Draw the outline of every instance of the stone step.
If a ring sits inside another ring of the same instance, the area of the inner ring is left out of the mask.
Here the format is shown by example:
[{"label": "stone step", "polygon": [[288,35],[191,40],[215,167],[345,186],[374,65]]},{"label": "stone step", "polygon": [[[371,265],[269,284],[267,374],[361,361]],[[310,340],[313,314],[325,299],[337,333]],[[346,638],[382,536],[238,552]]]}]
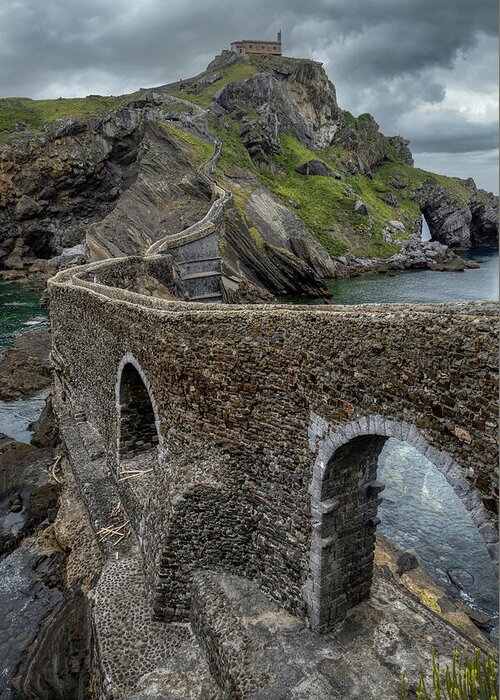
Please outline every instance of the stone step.
[{"label": "stone step", "polygon": [[204,271],[184,275],[180,278],[184,281],[203,279],[213,277],[221,277],[221,271]]},{"label": "stone step", "polygon": [[208,258],[192,259],[184,261],[179,261],[178,265],[180,269],[182,276],[204,272],[220,272],[221,262],[221,257],[214,257],[212,258]]},{"label": "stone step", "polygon": [[191,301],[195,301],[209,303],[222,303],[222,295],[213,293],[215,294],[204,294],[191,296],[188,300]]},{"label": "stone step", "polygon": [[183,260],[179,261],[179,265],[188,265],[194,263],[216,262],[220,262],[221,260],[220,256],[216,256],[218,257],[208,257],[204,258],[194,259]]}]

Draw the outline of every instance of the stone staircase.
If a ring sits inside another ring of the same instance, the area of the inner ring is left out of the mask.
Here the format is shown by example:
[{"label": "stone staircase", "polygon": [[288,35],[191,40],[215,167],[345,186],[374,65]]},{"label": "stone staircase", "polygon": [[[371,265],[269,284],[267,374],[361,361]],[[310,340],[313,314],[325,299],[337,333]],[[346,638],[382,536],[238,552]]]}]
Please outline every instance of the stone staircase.
[{"label": "stone staircase", "polygon": [[212,177],[221,151],[221,142],[216,142],[213,154],[199,169],[199,173],[210,182],[213,192],[217,197],[204,217],[199,221],[177,234],[166,236],[155,242],[146,252],[146,256],[156,255],[167,252],[173,253],[176,260],[177,283],[179,296],[188,301],[208,303],[222,303],[221,278],[221,258],[218,247],[218,224],[227,203],[232,197],[231,193],[216,183]]},{"label": "stone staircase", "polygon": [[221,260],[218,250],[216,233],[212,233],[201,241],[190,242],[176,249],[175,253],[177,258],[176,268],[177,272],[177,283],[180,295],[187,301],[195,301],[207,303],[222,303],[221,286]]}]

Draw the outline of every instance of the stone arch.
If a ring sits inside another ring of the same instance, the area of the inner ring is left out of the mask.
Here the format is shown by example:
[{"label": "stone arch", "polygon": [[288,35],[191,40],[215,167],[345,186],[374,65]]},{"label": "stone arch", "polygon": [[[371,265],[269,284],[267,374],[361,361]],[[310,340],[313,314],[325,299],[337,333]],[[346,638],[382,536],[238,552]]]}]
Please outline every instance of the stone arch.
[{"label": "stone arch", "polygon": [[166,526],[156,562],[152,594],[153,600],[152,605],[156,619],[168,622],[188,620],[191,606],[191,588],[194,572],[201,570],[221,571],[247,575],[252,533],[251,516],[248,506],[244,501],[235,497],[233,491],[222,484],[205,482],[189,484],[176,495]]},{"label": "stone arch", "polygon": [[125,460],[137,457],[156,448],[160,451],[163,447],[158,410],[151,386],[141,366],[132,353],[127,352],[123,357],[118,367],[115,391],[115,398],[117,418],[117,467]]},{"label": "stone arch", "polygon": [[378,457],[387,439],[392,437],[412,445],[442,473],[466,507],[484,539],[494,565],[498,560],[498,532],[488,516],[479,492],[465,479],[459,466],[449,455],[431,446],[415,426],[373,414],[340,426],[335,433],[326,422],[313,414],[311,418],[310,446],[317,454],[313,470],[313,478],[309,490],[311,498],[312,531],[309,564],[309,577],[303,590],[311,627],[320,632],[328,631],[335,623],[343,618],[348,610],[369,595],[372,577],[379,494],[383,487],[376,479]]}]

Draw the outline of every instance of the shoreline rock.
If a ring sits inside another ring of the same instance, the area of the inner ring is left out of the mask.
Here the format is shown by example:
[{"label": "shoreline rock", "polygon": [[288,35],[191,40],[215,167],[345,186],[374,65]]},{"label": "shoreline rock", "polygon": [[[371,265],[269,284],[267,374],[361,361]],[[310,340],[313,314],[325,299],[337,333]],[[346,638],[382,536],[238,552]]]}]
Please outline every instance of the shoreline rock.
[{"label": "shoreline rock", "polygon": [[335,271],[333,278],[347,278],[366,274],[394,272],[411,269],[418,270],[449,271],[461,272],[467,269],[474,269],[480,267],[478,263],[465,260],[459,256],[447,246],[435,241],[422,241],[410,240],[402,246],[398,253],[388,259],[366,258],[361,258],[348,254],[338,257],[335,262]]},{"label": "shoreline rock", "polygon": [[49,360],[51,341],[50,332],[42,330],[37,330],[23,333],[15,338],[11,346],[5,350],[0,359],[0,401],[14,401],[20,398],[27,398],[47,387],[52,382],[52,372]]}]

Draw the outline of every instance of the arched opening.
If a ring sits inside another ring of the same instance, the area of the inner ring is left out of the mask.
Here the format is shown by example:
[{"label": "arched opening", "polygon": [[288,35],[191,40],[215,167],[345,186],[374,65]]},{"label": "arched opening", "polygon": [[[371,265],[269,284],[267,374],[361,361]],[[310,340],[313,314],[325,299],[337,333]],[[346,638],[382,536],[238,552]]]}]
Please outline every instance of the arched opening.
[{"label": "arched opening", "polygon": [[[430,460],[406,442],[390,438],[385,444],[378,461],[378,478],[385,486],[382,503],[379,509],[380,524],[378,530],[401,550],[409,552],[416,557],[420,566],[441,589],[446,595],[465,604],[469,609],[491,618],[492,627],[498,617],[498,579],[485,542],[466,508],[445,477]],[[487,628],[491,623],[483,623]]]},{"label": "arched opening", "polygon": [[343,619],[347,611],[369,596],[372,581],[378,506],[383,485],[376,480],[378,458],[387,437],[369,435],[355,438],[338,448],[326,466],[320,490],[320,501],[313,510],[313,528],[311,548],[312,598],[308,600],[311,626],[320,632],[325,632],[331,629],[335,623]]},{"label": "arched opening", "polygon": [[424,242],[431,241],[432,239],[432,235],[426,218],[424,214],[422,213],[421,239],[423,243]]},{"label": "arched opening", "polygon": [[156,618],[167,622],[188,620],[191,606],[191,589],[193,574],[199,570],[220,571],[253,577],[248,556],[252,549],[252,538],[253,528],[250,509],[246,500],[235,497],[231,490],[219,484],[192,483],[179,493],[165,526],[165,533],[157,561],[156,579],[153,594],[153,607]]},{"label": "arched opening", "polygon": [[150,457],[154,458],[159,441],[158,422],[157,415],[150,391],[143,378],[142,373],[136,364],[130,361],[122,363],[117,390],[118,412],[119,419],[118,432],[118,452],[120,462],[126,461],[143,462]]},{"label": "arched opening", "polygon": [[[464,538],[464,527],[474,534],[477,547],[481,546],[486,560],[483,564],[492,573],[490,594],[496,587],[494,570],[488,558],[495,559],[497,536],[493,524],[487,531],[490,537],[485,537],[484,524],[477,530],[478,517],[485,512],[477,502],[479,495],[469,494],[462,504],[452,485],[440,472],[437,466],[447,459],[445,455],[430,447],[413,427],[375,417],[370,419],[382,434],[362,434],[362,421],[352,423],[336,435],[327,435],[320,446],[310,490],[311,496],[312,528],[310,560],[310,574],[304,590],[311,625],[317,632],[327,632],[346,615],[347,611],[369,596],[372,580],[377,527],[380,523],[380,516],[386,517],[385,508],[379,509],[383,501],[381,494],[389,477],[387,470],[387,455],[392,455],[392,469],[401,482],[406,477],[402,472],[408,465],[400,465],[401,455],[394,451],[394,447],[405,446],[417,456],[422,447],[436,460],[433,465],[420,453],[427,472],[433,472],[444,484],[438,497],[450,501],[451,507],[457,509],[457,503],[463,511],[457,532],[450,531],[458,521],[450,517],[448,532],[442,523],[432,523],[438,530],[435,537]],[[391,525],[414,533],[418,531],[420,519],[427,515],[417,505],[411,513],[405,511],[404,497],[413,495],[408,492],[419,488],[417,481],[408,481],[398,489],[393,486],[391,498],[399,492],[399,521]],[[418,445],[415,450],[409,442],[391,439],[395,432],[400,439],[409,434]],[[458,568],[460,568],[460,547],[456,547]],[[432,483],[429,476],[426,485],[419,487],[424,491]],[[407,549],[407,542],[395,540],[397,544]],[[467,483],[461,478],[460,486],[463,490]],[[420,505],[428,507],[428,502]]]}]

